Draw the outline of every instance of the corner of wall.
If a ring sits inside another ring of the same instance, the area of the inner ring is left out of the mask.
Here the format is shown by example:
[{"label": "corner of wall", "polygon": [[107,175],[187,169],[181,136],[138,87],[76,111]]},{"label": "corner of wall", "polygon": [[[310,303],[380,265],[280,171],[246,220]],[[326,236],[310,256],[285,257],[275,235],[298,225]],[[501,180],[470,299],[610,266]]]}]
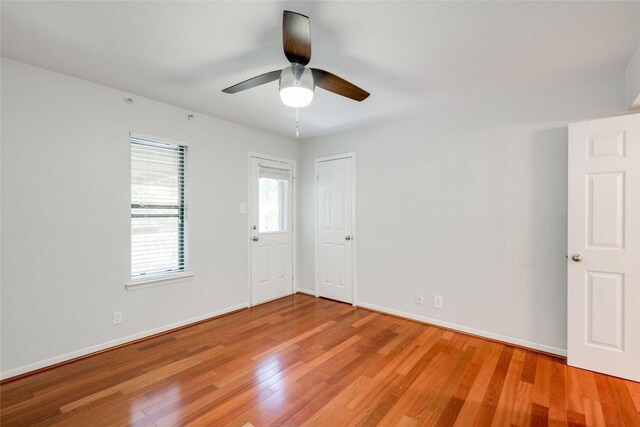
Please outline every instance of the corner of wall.
[{"label": "corner of wall", "polygon": [[631,110],[640,109],[640,42],[635,52],[628,63],[625,71],[626,107]]}]

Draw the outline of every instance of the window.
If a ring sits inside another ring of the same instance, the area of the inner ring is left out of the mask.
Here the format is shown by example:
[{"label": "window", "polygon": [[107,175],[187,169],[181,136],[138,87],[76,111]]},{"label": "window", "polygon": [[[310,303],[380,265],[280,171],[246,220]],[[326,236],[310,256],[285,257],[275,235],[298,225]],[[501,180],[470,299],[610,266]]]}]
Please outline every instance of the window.
[{"label": "window", "polygon": [[186,252],[185,248],[186,234],[185,214],[186,210],[185,175],[185,158],[187,147],[179,145],[162,143],[136,137],[131,137],[131,279],[150,279],[159,276],[184,272],[186,264]]},{"label": "window", "polygon": [[281,232],[286,232],[288,229],[288,191],[290,176],[290,171],[287,170],[261,166],[259,172],[258,192],[259,202],[258,210],[259,216],[258,221],[260,233]]}]

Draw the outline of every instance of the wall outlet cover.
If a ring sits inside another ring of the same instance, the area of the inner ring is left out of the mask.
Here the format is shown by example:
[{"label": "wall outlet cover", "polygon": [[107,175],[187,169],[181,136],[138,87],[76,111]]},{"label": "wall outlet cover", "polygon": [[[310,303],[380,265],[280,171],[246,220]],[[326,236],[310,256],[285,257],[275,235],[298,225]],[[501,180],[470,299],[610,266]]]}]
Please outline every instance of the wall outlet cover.
[{"label": "wall outlet cover", "polygon": [[433,298],[433,305],[434,307],[439,309],[443,309],[443,297],[440,295],[435,295],[434,293]]},{"label": "wall outlet cover", "polygon": [[113,312],[113,325],[117,325],[122,323],[123,321],[123,315],[122,311],[117,311]]}]

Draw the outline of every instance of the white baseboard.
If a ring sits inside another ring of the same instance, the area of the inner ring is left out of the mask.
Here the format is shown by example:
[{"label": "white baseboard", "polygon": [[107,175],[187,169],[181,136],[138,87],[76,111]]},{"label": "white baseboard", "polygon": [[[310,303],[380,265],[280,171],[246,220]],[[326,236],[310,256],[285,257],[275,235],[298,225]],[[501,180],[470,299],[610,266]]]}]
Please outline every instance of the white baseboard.
[{"label": "white baseboard", "polygon": [[33,371],[60,363],[123,344],[160,333],[204,320],[248,307],[247,303],[242,304],[226,308],[184,320],[116,339],[57,356],[5,371],[0,372],[0,380],[2,380]]},{"label": "white baseboard", "polygon": [[473,328],[457,324],[447,322],[398,310],[378,306],[360,301],[355,304],[359,307],[366,308],[401,317],[454,330],[461,332],[504,342],[564,357],[567,357],[567,350],[516,338]]},{"label": "white baseboard", "polygon": [[313,296],[315,297],[315,293],[313,290],[298,288],[296,289],[296,293],[300,293],[308,295]]}]

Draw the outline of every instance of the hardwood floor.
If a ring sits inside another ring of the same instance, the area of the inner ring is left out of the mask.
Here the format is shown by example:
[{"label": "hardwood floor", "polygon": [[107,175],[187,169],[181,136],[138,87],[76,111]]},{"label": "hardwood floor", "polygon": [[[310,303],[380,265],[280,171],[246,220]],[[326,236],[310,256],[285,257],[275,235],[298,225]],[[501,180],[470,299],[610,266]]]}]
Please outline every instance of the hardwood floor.
[{"label": "hardwood floor", "polygon": [[411,426],[416,425],[452,426],[527,425],[640,426],[640,384],[569,367],[561,359],[321,299],[296,295],[47,371],[1,386],[1,422],[3,426],[52,425],[96,426],[139,425],[173,426],[178,425],[290,426],[309,425],[336,426],[359,425]]}]

